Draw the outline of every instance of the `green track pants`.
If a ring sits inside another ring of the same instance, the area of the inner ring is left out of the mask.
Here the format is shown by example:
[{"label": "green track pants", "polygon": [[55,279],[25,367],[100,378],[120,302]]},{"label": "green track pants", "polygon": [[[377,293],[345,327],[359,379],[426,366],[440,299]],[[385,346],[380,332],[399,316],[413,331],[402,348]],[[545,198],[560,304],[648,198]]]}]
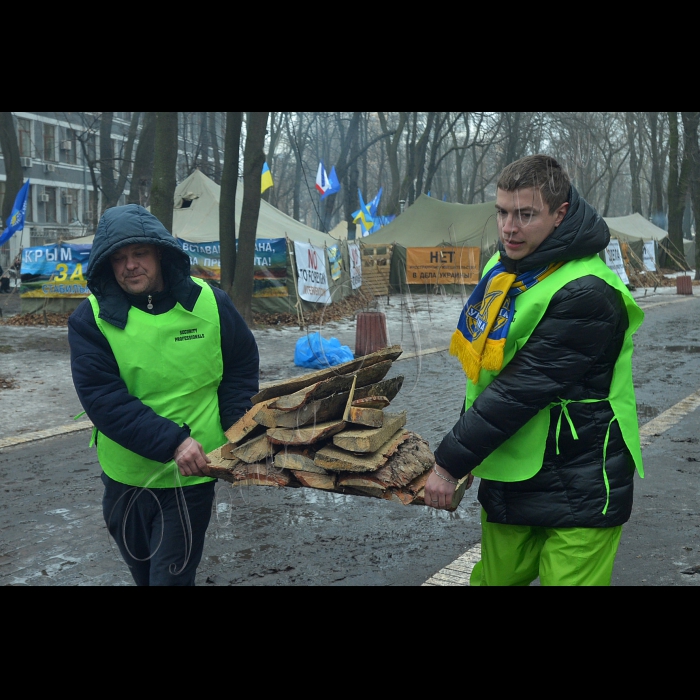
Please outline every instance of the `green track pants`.
[{"label": "green track pants", "polygon": [[542,586],[610,586],[613,566],[621,536],[622,526],[602,529],[594,528],[549,528],[494,524],[486,522],[486,514],[482,509],[482,559],[475,565],[470,578],[470,586],[527,586],[538,578]]}]

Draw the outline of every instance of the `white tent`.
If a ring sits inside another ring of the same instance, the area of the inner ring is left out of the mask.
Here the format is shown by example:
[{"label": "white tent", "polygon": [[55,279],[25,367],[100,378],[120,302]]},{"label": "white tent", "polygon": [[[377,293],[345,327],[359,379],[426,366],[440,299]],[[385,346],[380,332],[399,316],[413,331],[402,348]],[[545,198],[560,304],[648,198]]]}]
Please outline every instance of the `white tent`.
[{"label": "white tent", "polygon": [[667,236],[667,232],[646,219],[640,213],[635,213],[631,215],[619,217],[605,217],[604,219],[610,230],[612,236],[622,239],[639,240],[652,240],[659,241]]},{"label": "white tent", "polygon": [[[173,227],[172,233],[175,237],[194,243],[206,243],[219,241],[219,207],[221,187],[197,169],[176,187],[174,198]],[[265,201],[261,199],[256,238],[288,238],[293,241],[308,242],[316,246],[333,245],[336,241],[329,235],[305,225],[282,212]],[[243,186],[241,182],[236,191],[236,227],[239,228],[243,199]]]}]

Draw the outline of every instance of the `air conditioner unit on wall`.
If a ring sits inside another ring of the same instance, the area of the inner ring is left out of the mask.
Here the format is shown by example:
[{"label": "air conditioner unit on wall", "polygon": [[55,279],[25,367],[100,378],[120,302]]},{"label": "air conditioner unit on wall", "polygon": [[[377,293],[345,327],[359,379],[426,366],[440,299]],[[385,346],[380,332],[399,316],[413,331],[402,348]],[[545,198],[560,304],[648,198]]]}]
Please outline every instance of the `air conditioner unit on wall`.
[{"label": "air conditioner unit on wall", "polygon": [[72,150],[72,142],[69,140],[65,140],[61,142],[60,146],[61,150],[65,150],[68,151]]},{"label": "air conditioner unit on wall", "polygon": [[46,203],[50,201],[50,197],[48,193],[40,193],[38,196],[40,202],[42,202]]},{"label": "air conditioner unit on wall", "polygon": [[56,171],[56,165],[53,163],[45,163],[44,166],[44,171],[48,173],[51,173]]},{"label": "air conditioner unit on wall", "polygon": [[32,165],[32,158],[28,157],[20,157],[21,168],[22,167],[31,167]]},{"label": "air conditioner unit on wall", "polygon": [[65,194],[64,194],[62,198],[63,204],[68,205],[73,204],[73,195]]}]

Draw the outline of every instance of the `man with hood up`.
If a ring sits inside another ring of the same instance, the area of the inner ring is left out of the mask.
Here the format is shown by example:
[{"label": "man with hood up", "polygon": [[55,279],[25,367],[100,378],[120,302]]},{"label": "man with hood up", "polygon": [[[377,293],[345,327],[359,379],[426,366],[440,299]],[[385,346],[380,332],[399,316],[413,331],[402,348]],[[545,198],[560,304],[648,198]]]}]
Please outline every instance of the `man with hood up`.
[{"label": "man with hood up", "polygon": [[226,294],[191,276],[189,257],[157,218],[141,206],[131,204],[107,209],[98,225],[88,265],[87,281],[91,294],[69,318],[68,327],[73,381],[81,404],[94,425],[92,444],[96,444],[104,484],[103,509],[107,525],[137,585],[194,585],[212,509],[216,479],[207,476],[208,453],[227,442],[225,433],[251,406],[251,397],[258,392],[259,356],[255,338]]},{"label": "man with hood up", "polygon": [[500,250],[487,264],[482,277],[463,310],[449,349],[460,361],[467,376],[466,398],[460,419],[434,452],[436,462],[425,488],[426,505],[449,509],[458,479],[480,477],[478,499],[482,506],[482,558],[473,569],[470,585],[529,585],[539,577],[540,585],[609,585],[622,528],[632,512],[634,470],[644,477],[632,374],[633,336],[644,316],[620,278],[607,267],[599,255],[607,246],[611,235],[603,219],[578,193],[557,161],[543,154],[520,159],[506,167],[498,180],[496,208]]}]

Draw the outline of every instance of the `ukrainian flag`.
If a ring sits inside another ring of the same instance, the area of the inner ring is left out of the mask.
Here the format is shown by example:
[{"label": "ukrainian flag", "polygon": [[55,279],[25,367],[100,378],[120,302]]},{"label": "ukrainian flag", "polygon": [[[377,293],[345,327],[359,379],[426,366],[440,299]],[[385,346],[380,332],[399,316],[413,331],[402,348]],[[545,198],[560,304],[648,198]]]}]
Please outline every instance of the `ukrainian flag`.
[{"label": "ukrainian flag", "polygon": [[373,228],[374,222],[373,218],[368,207],[364,201],[360,190],[358,188],[358,193],[360,204],[360,209],[352,214],[354,223],[361,223],[363,230],[363,234],[367,233]]},{"label": "ukrainian flag", "polygon": [[268,165],[265,161],[262,171],[261,182],[261,193],[264,193],[266,190],[274,185],[271,173]]}]

